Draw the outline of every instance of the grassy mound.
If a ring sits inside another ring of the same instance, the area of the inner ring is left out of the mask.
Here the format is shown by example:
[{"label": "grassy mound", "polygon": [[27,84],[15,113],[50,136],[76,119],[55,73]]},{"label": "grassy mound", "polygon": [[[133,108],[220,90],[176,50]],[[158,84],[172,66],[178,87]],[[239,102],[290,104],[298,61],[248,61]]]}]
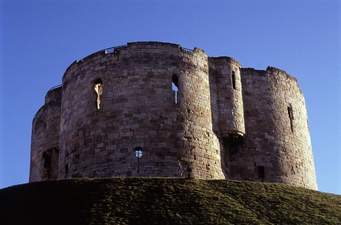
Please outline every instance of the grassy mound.
[{"label": "grassy mound", "polygon": [[119,225],[124,224],[168,225],[189,224],[294,224],[341,224],[341,196],[278,184],[216,180],[211,181],[199,180],[148,178],[114,178],[112,179],[83,179],[41,182],[14,186],[0,190],[0,223],[4,225],[11,224],[61,224],[96,224],[100,225],[109,224]]}]

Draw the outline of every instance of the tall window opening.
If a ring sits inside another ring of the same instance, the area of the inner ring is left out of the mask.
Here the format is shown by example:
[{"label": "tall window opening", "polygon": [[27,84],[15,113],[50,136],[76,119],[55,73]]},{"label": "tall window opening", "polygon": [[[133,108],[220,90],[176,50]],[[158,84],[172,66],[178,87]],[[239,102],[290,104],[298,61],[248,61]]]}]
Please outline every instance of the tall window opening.
[{"label": "tall window opening", "polygon": [[43,160],[43,175],[42,173],[43,178],[48,179],[57,179],[58,175],[58,171],[59,153],[59,149],[57,148],[52,148],[45,151],[42,156]]},{"label": "tall window opening", "polygon": [[65,166],[65,177],[69,176],[68,175],[68,173],[69,167],[67,163]]},{"label": "tall window opening", "polygon": [[47,151],[43,153],[43,177],[49,179],[51,174],[50,175],[51,171],[51,156],[50,152]]},{"label": "tall window opening", "polygon": [[236,80],[235,71],[232,71],[232,85],[233,89],[236,89]]},{"label": "tall window opening", "polygon": [[94,88],[96,95],[96,106],[97,110],[100,110],[101,106],[101,96],[103,93],[103,85],[101,79],[96,79],[98,80],[95,80],[94,84]]},{"label": "tall window opening", "polygon": [[179,90],[178,85],[178,79],[177,75],[174,74],[172,77],[172,83],[171,88],[174,94],[174,103],[177,104],[178,104],[178,94]]},{"label": "tall window opening", "polygon": [[227,136],[222,138],[222,143],[225,150],[225,152],[226,150],[231,158],[233,156],[241,150],[244,143],[244,137],[241,135],[237,133],[231,133]]},{"label": "tall window opening", "polygon": [[265,170],[264,166],[257,166],[257,170],[258,178],[259,179],[263,182],[265,178]]},{"label": "tall window opening", "polygon": [[294,117],[292,105],[291,104],[287,107],[288,113],[288,114],[290,122],[290,126],[292,133],[294,130],[293,123]]}]

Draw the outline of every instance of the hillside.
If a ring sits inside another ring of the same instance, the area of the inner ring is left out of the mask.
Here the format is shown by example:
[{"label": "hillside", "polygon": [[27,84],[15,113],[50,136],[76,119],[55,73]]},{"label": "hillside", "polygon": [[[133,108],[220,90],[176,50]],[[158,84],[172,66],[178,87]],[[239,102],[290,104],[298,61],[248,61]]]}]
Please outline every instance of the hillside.
[{"label": "hillside", "polygon": [[101,225],[106,224],[145,224],[149,225],[158,224],[164,225],[193,224],[298,224],[341,224],[341,196],[329,194],[278,184],[216,180],[212,181],[177,179],[147,178],[115,178],[113,179],[87,179],[41,182],[14,186],[0,190],[0,224],[4,225],[11,224],[97,224]]}]

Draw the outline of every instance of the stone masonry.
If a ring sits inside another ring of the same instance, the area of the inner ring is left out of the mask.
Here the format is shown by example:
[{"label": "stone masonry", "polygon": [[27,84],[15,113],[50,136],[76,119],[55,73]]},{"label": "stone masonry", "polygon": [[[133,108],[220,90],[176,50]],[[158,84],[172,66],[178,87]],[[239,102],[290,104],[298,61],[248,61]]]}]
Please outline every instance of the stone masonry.
[{"label": "stone masonry", "polygon": [[45,99],[45,103],[36,114],[33,120],[32,131],[30,182],[52,179],[66,179],[78,177],[106,177],[135,176],[180,177],[206,179],[229,179],[285,183],[317,190],[316,179],[304,97],[298,86],[296,79],[279,69],[272,67],[262,70],[241,67],[237,61],[229,57],[208,57],[203,50],[196,48],[192,50],[186,49],[176,44],[156,42],[135,42],[122,46],[101,50],[71,64],[64,74],[62,85],[49,90]]}]

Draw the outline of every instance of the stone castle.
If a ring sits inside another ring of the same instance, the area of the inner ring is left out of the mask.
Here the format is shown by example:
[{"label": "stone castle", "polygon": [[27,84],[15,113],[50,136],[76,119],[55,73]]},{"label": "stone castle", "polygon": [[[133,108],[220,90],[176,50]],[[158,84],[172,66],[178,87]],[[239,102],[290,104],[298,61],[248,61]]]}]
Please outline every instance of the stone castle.
[{"label": "stone castle", "polygon": [[295,78],[280,69],[269,67],[265,70],[257,70],[250,68],[241,68],[239,62],[229,57],[208,57],[203,50],[196,48],[192,50],[184,48],[176,44],[156,42],[133,42],[126,45],[102,50],[74,62],[67,69],[63,77],[62,85],[51,89],[46,93],[45,102],[33,118],[32,133],[30,182],[52,179],[65,179],[77,177],[124,177],[128,176],[185,177],[204,179],[222,179],[245,180],[285,183],[312,189],[317,189],[315,172],[304,97]]}]

